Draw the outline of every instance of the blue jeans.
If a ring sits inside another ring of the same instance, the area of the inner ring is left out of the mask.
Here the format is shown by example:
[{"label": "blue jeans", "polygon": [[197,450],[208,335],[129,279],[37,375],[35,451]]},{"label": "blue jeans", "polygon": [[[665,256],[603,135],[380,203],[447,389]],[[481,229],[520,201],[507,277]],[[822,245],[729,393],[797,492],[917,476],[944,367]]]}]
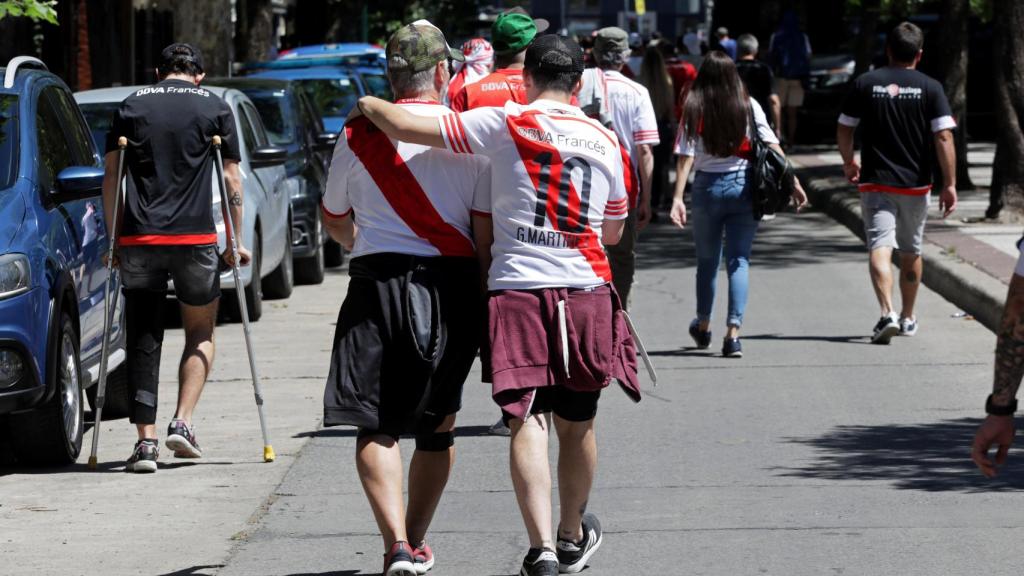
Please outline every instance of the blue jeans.
[{"label": "blue jeans", "polygon": [[715,297],[718,270],[722,259],[724,233],[726,258],[729,283],[728,326],[741,327],[748,296],[749,257],[759,222],[753,216],[750,190],[747,185],[747,172],[739,171],[723,173],[697,172],[692,188],[691,213],[697,260],[696,288],[697,296],[697,319],[702,322],[710,321]]}]

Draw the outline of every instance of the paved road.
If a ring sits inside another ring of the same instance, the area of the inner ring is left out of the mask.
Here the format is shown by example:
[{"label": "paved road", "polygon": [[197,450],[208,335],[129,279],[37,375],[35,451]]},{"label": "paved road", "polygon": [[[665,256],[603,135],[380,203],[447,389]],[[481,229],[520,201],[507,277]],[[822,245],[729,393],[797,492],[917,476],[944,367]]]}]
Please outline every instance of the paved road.
[{"label": "paved road", "polygon": [[[585,573],[591,575],[920,575],[1016,572],[1014,551],[1023,533],[1019,510],[1024,506],[1024,455],[1016,454],[1002,480],[990,483],[972,470],[966,453],[989,382],[994,336],[976,323],[952,317],[956,309],[927,290],[921,292],[919,336],[878,348],[865,342],[877,315],[861,246],[847,230],[820,215],[786,216],[764,227],[756,245],[743,360],[690,350],[686,327],[694,311],[692,242],[689,235],[660,225],[645,235],[633,311],[663,380],[638,406],[613,389],[603,397],[598,424],[601,465],[590,505],[607,527],[606,542]],[[39,475],[0,470],[0,572],[29,573],[348,576],[378,574],[382,546],[353,468],[353,433],[338,429],[318,430],[319,396],[332,322],[345,282],[335,276],[322,289],[301,288],[285,308],[271,310],[259,328],[277,414],[275,443],[285,456],[273,466],[256,463],[258,443],[245,382],[226,378],[245,369],[238,335],[221,332],[225,361],[219,367],[200,432],[215,456],[201,465],[165,469],[149,479],[72,471]],[[527,544],[507,474],[507,439],[482,435],[497,414],[474,371],[459,421],[458,462],[429,538],[438,556],[437,575],[491,576],[515,574]],[[719,345],[724,301],[716,309],[716,349]],[[142,493],[162,495],[149,507]],[[214,410],[232,413],[222,425]],[[122,457],[120,444],[105,460]],[[58,508],[59,512],[34,511],[33,506]],[[153,548],[136,546],[139,536]]]},{"label": "paved road", "polygon": [[[964,574],[986,567],[993,573],[1009,573],[1020,530],[1024,460],[1014,462],[1005,482],[989,483],[973,472],[965,455],[988,382],[993,335],[975,323],[952,318],[955,309],[926,290],[922,295],[920,336],[881,347],[867,345],[865,335],[877,319],[861,247],[846,230],[819,215],[785,217],[765,227],[757,246],[743,360],[729,360],[689,349],[685,328],[693,312],[693,252],[689,235],[661,226],[645,237],[634,311],[664,381],[637,406],[616,391],[606,393],[599,418],[600,468],[591,504],[609,532],[587,575],[739,574]],[[277,490],[268,513],[219,573],[223,576],[256,574],[349,575],[378,573],[381,546],[352,464],[354,439],[349,432],[332,429],[316,432]],[[527,544],[507,475],[507,440],[480,435],[496,414],[480,384],[470,384],[460,420],[459,461],[429,538],[438,557],[437,574],[475,576],[515,574]]]}]

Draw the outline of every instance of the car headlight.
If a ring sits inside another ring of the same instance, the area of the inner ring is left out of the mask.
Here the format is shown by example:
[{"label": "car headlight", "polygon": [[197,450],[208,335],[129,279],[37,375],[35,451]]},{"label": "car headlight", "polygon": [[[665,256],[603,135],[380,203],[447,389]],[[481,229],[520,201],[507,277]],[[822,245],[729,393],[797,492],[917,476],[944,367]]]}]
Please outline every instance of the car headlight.
[{"label": "car headlight", "polygon": [[27,257],[22,254],[6,254],[0,257],[0,299],[8,298],[28,291],[31,286],[31,278],[30,265]]},{"label": "car headlight", "polygon": [[8,388],[21,380],[25,366],[22,356],[18,351],[8,348],[2,348],[0,351],[0,389]]}]

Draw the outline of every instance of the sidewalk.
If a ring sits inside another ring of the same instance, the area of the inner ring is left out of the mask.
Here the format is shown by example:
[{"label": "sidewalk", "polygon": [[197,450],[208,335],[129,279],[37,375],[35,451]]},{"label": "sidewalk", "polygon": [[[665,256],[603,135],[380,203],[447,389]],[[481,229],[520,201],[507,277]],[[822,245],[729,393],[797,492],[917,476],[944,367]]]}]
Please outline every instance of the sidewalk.
[{"label": "sidewalk", "polygon": [[[969,153],[970,173],[977,190],[961,193],[957,211],[944,221],[938,211],[938,198],[934,195],[925,234],[924,259],[924,283],[993,331],[997,330],[1008,285],[1013,273],[1018,253],[1016,246],[1022,232],[1021,217],[1005,210],[998,221],[985,219],[994,145],[988,143],[970,144]],[[844,178],[841,169],[841,158],[834,146],[791,154],[790,159],[796,167],[813,205],[842,223],[863,239],[864,235],[858,192]]]}]

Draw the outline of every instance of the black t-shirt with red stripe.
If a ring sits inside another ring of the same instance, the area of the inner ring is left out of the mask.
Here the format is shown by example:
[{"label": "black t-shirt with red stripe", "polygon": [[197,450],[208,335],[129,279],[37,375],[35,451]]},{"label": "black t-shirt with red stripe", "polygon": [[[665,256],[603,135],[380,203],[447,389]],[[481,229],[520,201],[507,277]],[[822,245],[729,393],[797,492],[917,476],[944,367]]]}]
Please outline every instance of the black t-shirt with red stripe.
[{"label": "black t-shirt with red stripe", "polygon": [[115,115],[106,143],[106,152],[118,151],[117,139],[123,135],[129,142],[125,157],[127,180],[124,217],[121,232],[121,244],[196,245],[216,243],[216,232],[212,210],[213,159],[211,142],[214,135],[221,135],[223,160],[240,160],[233,115],[227,103],[209,91],[183,80],[169,79],[141,90],[126,98]]}]

